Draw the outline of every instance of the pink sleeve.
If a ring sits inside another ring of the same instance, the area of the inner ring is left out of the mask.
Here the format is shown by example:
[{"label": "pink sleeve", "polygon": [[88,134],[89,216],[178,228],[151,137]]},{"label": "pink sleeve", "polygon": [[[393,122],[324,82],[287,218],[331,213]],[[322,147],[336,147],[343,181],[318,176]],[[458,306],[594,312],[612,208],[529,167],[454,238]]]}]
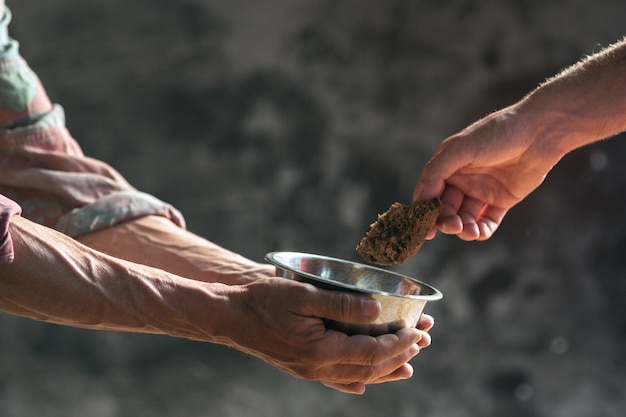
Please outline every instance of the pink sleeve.
[{"label": "pink sleeve", "polygon": [[0,194],[0,265],[12,262],[14,257],[12,241],[8,231],[10,221],[13,215],[21,214],[21,209],[18,204]]}]

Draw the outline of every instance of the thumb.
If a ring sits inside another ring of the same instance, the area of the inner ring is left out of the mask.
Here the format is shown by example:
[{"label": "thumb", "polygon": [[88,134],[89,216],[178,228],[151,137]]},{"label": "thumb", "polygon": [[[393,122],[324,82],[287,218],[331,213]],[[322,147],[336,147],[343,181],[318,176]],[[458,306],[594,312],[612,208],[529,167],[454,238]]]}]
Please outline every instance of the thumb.
[{"label": "thumb", "polygon": [[376,320],[380,313],[381,307],[379,302],[373,298],[339,291],[321,290],[317,305],[317,311],[313,313],[319,317],[336,321],[350,323],[370,323]]},{"label": "thumb", "polygon": [[414,190],[413,197],[414,202],[428,200],[442,195],[446,185],[446,181],[456,172],[461,168],[472,162],[473,157],[471,152],[467,150],[465,145],[458,136],[452,136],[442,142],[438,147],[429,161],[424,165],[421,176]]},{"label": "thumb", "polygon": [[445,182],[442,180],[433,181],[429,181],[423,177],[417,184],[413,192],[412,201],[414,202],[431,200],[432,199],[441,196],[445,187]]},{"label": "thumb", "polygon": [[422,171],[422,174],[413,192],[413,202],[429,200],[440,196],[444,192],[446,175],[442,175],[439,160],[434,156],[431,160],[427,162]]}]

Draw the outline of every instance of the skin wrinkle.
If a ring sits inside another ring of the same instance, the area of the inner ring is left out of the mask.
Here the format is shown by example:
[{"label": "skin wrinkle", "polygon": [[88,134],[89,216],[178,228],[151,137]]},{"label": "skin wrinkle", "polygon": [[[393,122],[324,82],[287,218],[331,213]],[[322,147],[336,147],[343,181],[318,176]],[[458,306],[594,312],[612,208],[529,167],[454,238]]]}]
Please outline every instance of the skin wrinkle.
[{"label": "skin wrinkle", "polygon": [[[129,281],[124,280],[101,282],[106,277],[116,273],[112,270],[114,263],[107,269],[87,251],[79,257],[75,256],[77,250],[60,242],[45,248],[36,244],[37,240],[44,239],[49,236],[37,236],[21,229],[19,233],[12,233],[18,249],[16,257],[25,255],[22,248],[26,247],[47,265],[57,265],[57,268],[43,268],[40,281],[31,283],[20,296],[25,300],[18,313],[23,314],[29,312],[45,317],[45,321],[81,327],[121,330],[125,328],[136,328],[153,333],[160,333],[155,326],[149,325],[147,320],[135,313],[142,311],[138,295],[145,292],[145,287],[138,294],[137,289],[126,285]],[[27,303],[31,305],[44,306],[46,314],[32,308],[22,307]],[[48,297],[50,290],[55,294],[64,294],[64,297]],[[87,300],[79,303],[67,303],[67,300]],[[62,262],[48,262],[47,259],[56,259]],[[38,264],[30,266],[26,268],[37,268]],[[40,300],[33,304],[33,298]],[[10,227],[16,228],[14,221]],[[145,285],[144,281],[140,280],[140,285]],[[112,308],[117,313],[111,314]],[[28,244],[23,238],[28,238]],[[34,239],[35,243],[30,242]]]},{"label": "skin wrinkle", "polygon": [[[43,296],[38,290],[34,283],[22,292],[29,294],[20,294],[23,299],[32,298],[41,298],[41,302],[33,303],[30,302],[26,303],[14,302],[14,306],[19,306],[22,314],[28,312],[35,315],[44,321],[52,321],[53,314],[45,314],[33,308],[27,308],[26,305],[42,305],[49,306],[51,303],[47,301],[48,297]],[[73,261],[56,246],[44,251],[43,248],[37,245],[30,245],[30,249],[35,253],[38,258],[45,259],[56,255],[60,255],[61,259],[68,260],[71,268],[78,271]],[[84,309],[76,309],[76,305],[63,303],[61,299],[56,299],[55,302],[64,304],[60,309],[70,309],[70,312],[74,312],[80,315],[80,317],[85,317],[83,313]],[[50,279],[50,282],[58,282],[48,277],[54,276],[58,273],[63,273],[63,271],[51,269],[45,269],[42,273],[44,279]],[[21,246],[22,235],[18,233],[12,233],[16,248]],[[77,325],[86,324],[93,322],[95,323],[99,320],[84,319],[77,323]],[[80,280],[68,287],[64,286],[60,284],[63,288],[76,289],[82,280],[82,276]],[[16,249],[16,257],[23,255]],[[3,295],[6,292],[2,291]],[[50,309],[46,308],[47,312]],[[7,292],[11,289],[10,287]]]},{"label": "skin wrinkle", "polygon": [[[82,326],[110,328],[110,324],[104,323],[116,323],[110,312],[111,306],[115,305],[116,309],[121,309],[128,313],[135,311],[140,311],[132,299],[132,293],[125,288],[122,281],[114,281],[112,286],[110,282],[106,284],[100,281],[105,277],[111,275],[112,271],[106,271],[103,264],[95,262],[91,256],[78,258],[68,255],[67,252],[60,251],[55,254],[67,264],[72,270],[74,279],[71,280],[70,285],[64,285],[65,289],[73,289],[75,293],[84,296],[88,293],[94,300],[89,307],[80,308],[71,316],[80,317],[79,321],[74,320],[71,324]],[[130,326],[148,329],[144,320],[135,320]],[[119,294],[129,294],[130,299],[119,297]],[[68,295],[68,299],[75,299],[74,295]],[[79,263],[80,259],[85,263]]]},{"label": "skin wrinkle", "polygon": [[[259,277],[274,276],[274,266],[254,263],[243,257],[204,240],[190,232],[184,232],[185,236],[180,238],[179,228],[167,219],[155,215],[139,219],[79,237],[80,241],[91,247],[115,257],[142,264],[148,260],[152,266],[192,279],[208,282],[221,282],[231,284],[245,284]],[[156,255],[151,248],[159,247]],[[228,256],[222,256],[225,252]]]}]

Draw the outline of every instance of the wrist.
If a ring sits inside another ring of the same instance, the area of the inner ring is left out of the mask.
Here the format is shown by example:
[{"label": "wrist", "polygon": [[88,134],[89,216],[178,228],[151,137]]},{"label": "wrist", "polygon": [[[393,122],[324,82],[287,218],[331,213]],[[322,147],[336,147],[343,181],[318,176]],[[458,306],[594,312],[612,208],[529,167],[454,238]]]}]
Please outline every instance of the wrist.
[{"label": "wrist", "polygon": [[543,94],[538,90],[514,106],[516,129],[529,140],[529,153],[538,161],[543,161],[543,164],[552,167],[568,153],[585,142],[581,131],[576,129],[571,120],[571,115],[555,106],[550,106],[551,99],[545,99]]},{"label": "wrist", "polygon": [[181,337],[199,341],[217,343],[232,346],[232,338],[231,331],[232,327],[243,327],[235,324],[238,320],[237,315],[236,294],[242,291],[239,286],[231,286],[219,283],[207,283],[183,279],[171,290],[172,301],[175,306],[171,322],[157,324],[163,326],[164,332],[175,337]]}]

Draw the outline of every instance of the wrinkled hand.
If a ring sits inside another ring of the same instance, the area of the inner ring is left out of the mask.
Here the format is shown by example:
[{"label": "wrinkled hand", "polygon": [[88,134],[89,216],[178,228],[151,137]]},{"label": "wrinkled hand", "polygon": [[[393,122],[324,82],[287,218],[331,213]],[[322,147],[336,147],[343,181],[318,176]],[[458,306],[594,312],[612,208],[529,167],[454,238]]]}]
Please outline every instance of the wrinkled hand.
[{"label": "wrinkled hand", "polygon": [[[377,380],[366,383],[361,382],[349,384],[335,383],[327,381],[320,381],[325,385],[331,388],[344,392],[357,394],[361,394],[365,392],[365,386],[368,384],[376,384],[411,378],[413,374],[413,367],[407,362],[390,374]],[[416,327],[423,333],[417,343],[418,351],[430,345],[431,341],[430,335],[427,332],[431,329],[434,324],[434,320],[432,316],[424,314],[421,317]]]},{"label": "wrinkled hand", "polygon": [[241,293],[230,298],[238,303],[237,316],[232,322],[228,344],[263,359],[269,363],[299,378],[321,381],[324,385],[348,393],[363,394],[366,384],[382,383],[412,377],[412,369],[407,362],[415,356],[421,348],[430,345],[430,338],[427,332],[433,325],[432,317],[424,315],[420,322],[420,330],[413,328],[403,329],[393,334],[387,334],[376,337],[362,335],[350,336],[340,332],[326,329],[322,318],[353,323],[366,323],[374,321],[379,314],[380,306],[378,302],[368,297],[319,289],[311,285],[280,278],[260,279],[241,288]]},{"label": "wrinkled hand", "polygon": [[475,123],[461,132],[448,138],[442,142],[424,168],[422,176],[414,190],[413,201],[420,201],[439,197],[444,205],[435,229],[427,237],[434,238],[437,229],[446,234],[454,234],[464,240],[485,240],[492,236],[509,210],[539,186],[549,171],[563,155],[535,139],[536,135],[528,124],[520,123],[515,106],[493,114]]}]

